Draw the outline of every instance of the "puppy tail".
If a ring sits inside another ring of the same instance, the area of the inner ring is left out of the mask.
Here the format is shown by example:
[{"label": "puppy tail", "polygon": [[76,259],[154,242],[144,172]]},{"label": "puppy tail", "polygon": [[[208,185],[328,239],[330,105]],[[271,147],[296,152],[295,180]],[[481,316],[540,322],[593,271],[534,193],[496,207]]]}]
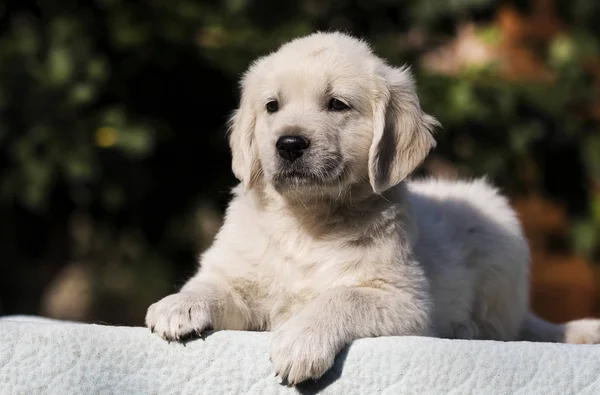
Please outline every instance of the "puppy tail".
[{"label": "puppy tail", "polygon": [[596,344],[600,343],[600,319],[584,319],[572,321],[562,324],[555,324],[547,321],[537,316],[530,311],[526,317],[523,324],[520,338],[522,341],[579,344]]}]

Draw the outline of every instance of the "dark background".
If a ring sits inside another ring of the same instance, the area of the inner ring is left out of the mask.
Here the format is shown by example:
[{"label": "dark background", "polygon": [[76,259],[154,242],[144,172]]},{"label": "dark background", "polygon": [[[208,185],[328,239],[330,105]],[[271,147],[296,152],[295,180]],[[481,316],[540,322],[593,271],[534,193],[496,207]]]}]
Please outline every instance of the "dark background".
[{"label": "dark background", "polygon": [[415,67],[423,108],[442,122],[437,148],[419,172],[447,177],[489,175],[510,197],[523,222],[533,250],[533,308],[554,321],[599,314],[598,297],[600,250],[600,3],[596,0],[551,1],[431,0],[296,1],[266,0],[193,1],[189,0],[89,0],[35,1],[17,0],[0,3],[0,314],[38,314],[75,320],[140,325],[148,304],[175,290],[195,271],[197,253],[207,247],[219,226],[230,188],[234,185],[224,127],[227,117],[237,104],[237,80],[250,61],[294,37],[318,30],[340,29],[370,40],[376,52],[396,64],[408,63]]}]

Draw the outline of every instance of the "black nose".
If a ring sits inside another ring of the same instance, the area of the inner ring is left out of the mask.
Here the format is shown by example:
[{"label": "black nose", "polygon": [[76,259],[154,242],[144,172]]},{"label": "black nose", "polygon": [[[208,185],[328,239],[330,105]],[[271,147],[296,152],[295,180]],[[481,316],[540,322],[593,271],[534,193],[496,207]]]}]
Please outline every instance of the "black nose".
[{"label": "black nose", "polygon": [[282,136],[277,140],[276,145],[279,155],[283,158],[292,162],[301,157],[303,153],[309,146],[310,142],[305,138],[301,136],[297,135],[292,135],[288,136]]}]

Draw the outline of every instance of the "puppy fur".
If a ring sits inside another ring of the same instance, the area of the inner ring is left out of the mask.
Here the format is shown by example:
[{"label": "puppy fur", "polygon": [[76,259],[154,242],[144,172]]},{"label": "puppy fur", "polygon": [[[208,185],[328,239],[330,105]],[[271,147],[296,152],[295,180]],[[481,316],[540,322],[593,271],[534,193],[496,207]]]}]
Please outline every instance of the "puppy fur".
[{"label": "puppy fur", "polygon": [[[484,179],[454,182],[432,179],[407,182],[406,178],[423,160],[434,145],[433,131],[439,123],[422,111],[409,69],[392,67],[374,54],[366,43],[341,33],[317,33],[288,42],[275,52],[254,62],[241,80],[241,102],[231,119],[229,136],[233,171],[241,183],[234,190],[224,223],[210,248],[201,255],[199,272],[177,293],[168,296],[149,307],[146,319],[147,326],[166,340],[177,340],[211,329],[274,331],[270,355],[276,374],[289,385],[321,377],[332,365],[337,352],[355,339],[376,336],[409,335],[467,339],[520,340],[583,343],[600,342],[599,320],[581,320],[562,325],[551,324],[528,312],[529,250],[515,214],[504,197]],[[297,161],[285,160],[276,147],[279,137],[297,134],[311,143]]]}]

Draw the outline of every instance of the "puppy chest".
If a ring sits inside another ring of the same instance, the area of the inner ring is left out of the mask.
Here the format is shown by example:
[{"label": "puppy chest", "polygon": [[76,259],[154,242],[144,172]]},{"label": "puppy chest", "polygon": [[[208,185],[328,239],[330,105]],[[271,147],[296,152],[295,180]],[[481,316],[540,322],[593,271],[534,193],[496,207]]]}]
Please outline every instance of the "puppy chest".
[{"label": "puppy chest", "polygon": [[271,251],[271,256],[269,260],[271,264],[269,270],[273,281],[277,284],[279,289],[288,293],[302,295],[322,292],[330,288],[353,280],[360,271],[360,266],[356,263],[361,261],[361,257],[345,253],[333,244],[325,247],[321,245],[312,246],[280,247]]}]

